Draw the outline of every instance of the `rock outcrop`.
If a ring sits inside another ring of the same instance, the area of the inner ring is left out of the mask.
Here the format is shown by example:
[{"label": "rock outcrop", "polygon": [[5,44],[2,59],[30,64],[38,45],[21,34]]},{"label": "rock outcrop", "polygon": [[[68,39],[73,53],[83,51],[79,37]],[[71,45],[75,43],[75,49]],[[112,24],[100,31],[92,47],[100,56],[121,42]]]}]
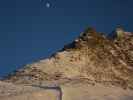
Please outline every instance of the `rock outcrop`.
[{"label": "rock outcrop", "polygon": [[94,84],[98,83],[106,85],[111,85],[118,86],[124,88],[128,88],[132,89],[133,87],[133,34],[127,35],[122,39],[120,40],[114,39],[116,40],[110,40],[100,33],[97,32],[93,29],[89,29],[82,33],[81,33],[79,37],[75,39],[71,44],[65,45],[63,49],[57,52],[50,57],[49,58],[40,60],[34,63],[30,64],[27,65],[23,68],[8,76],[5,81],[11,82],[19,84],[40,84],[46,81],[56,82],[61,84],[63,80],[68,80],[81,79],[88,80],[88,83]]},{"label": "rock outcrop", "polygon": [[96,32],[93,28],[88,28],[85,32],[81,33],[79,37],[78,37],[71,43],[64,46],[64,48],[54,54],[50,57],[46,59],[42,59],[38,61],[31,64],[28,64],[22,68],[10,74],[4,78],[3,82],[0,81],[0,100],[43,100],[45,97],[45,100],[84,100],[92,99],[99,100],[133,100],[133,42],[133,34],[129,32],[126,32],[124,38],[111,40],[104,36],[103,33]]},{"label": "rock outcrop", "polygon": [[44,100],[45,97],[45,100],[59,100],[60,95],[60,91],[56,89],[50,89],[47,87],[46,89],[45,87],[43,88],[33,86],[15,85],[16,84],[1,82],[0,80],[0,100]]}]

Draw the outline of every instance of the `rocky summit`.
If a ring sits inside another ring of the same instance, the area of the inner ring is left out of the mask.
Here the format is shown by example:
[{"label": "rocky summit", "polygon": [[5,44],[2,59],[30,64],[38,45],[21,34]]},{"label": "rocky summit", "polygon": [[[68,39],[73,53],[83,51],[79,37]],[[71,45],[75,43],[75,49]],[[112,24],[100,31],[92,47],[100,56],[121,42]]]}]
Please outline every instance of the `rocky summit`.
[{"label": "rocky summit", "polygon": [[[66,84],[70,84],[75,87],[75,83],[77,87],[74,93],[77,93],[79,90],[79,95],[81,89],[77,89],[84,86],[84,84],[86,85],[87,91],[91,90],[91,87],[94,87],[98,85],[102,85],[102,86],[107,88],[109,87],[124,89],[121,91],[125,91],[130,90],[133,94],[132,88],[133,90],[133,34],[129,32],[125,32],[124,36],[120,39],[114,38],[115,39],[110,39],[103,34],[104,33],[97,32],[93,29],[92,28],[88,28],[88,29],[81,33],[72,43],[65,45],[62,49],[55,53],[50,57],[46,59],[42,59],[35,62],[31,64],[28,64],[21,69],[18,70],[14,72],[9,75],[2,81],[7,82],[8,82],[19,85],[41,86],[42,85],[51,84],[55,86],[65,86],[72,87],[69,85],[63,85]],[[94,100],[128,100],[130,99],[99,99],[101,98],[97,99]],[[63,99],[64,100],[77,100],[79,99]],[[70,95],[71,91],[70,90],[69,95],[75,96],[71,94]],[[92,100],[94,99],[86,99],[83,100],[87,100]],[[83,92],[86,96],[87,94],[87,93]],[[82,89],[84,90],[86,88],[85,87]],[[131,99],[129,100],[133,100],[133,97]],[[81,98],[81,99],[78,100],[82,100],[84,99]],[[88,93],[88,95],[92,95],[90,94]],[[120,90],[119,93],[121,93]],[[102,91],[103,87],[101,90]],[[94,93],[95,94],[96,90]]]}]

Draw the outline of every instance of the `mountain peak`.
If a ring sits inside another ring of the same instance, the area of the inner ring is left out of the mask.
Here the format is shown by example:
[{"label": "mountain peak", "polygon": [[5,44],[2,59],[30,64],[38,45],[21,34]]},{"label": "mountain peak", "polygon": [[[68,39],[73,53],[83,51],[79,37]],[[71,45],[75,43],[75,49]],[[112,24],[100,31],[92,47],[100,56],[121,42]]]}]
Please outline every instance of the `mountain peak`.
[{"label": "mountain peak", "polygon": [[109,85],[113,85],[118,86],[124,88],[133,88],[133,79],[132,81],[133,73],[133,35],[128,33],[128,36],[126,31],[125,33],[124,31],[124,37],[111,39],[111,40],[107,37],[101,33],[94,31],[96,30],[92,28],[88,28],[78,36],[73,42],[69,44],[64,46],[64,47],[61,51],[57,52],[52,56],[50,58],[44,59],[41,60],[32,64],[27,65],[23,68],[8,76],[6,80],[4,81],[8,81],[20,84],[39,84],[47,81],[56,82],[61,84],[69,80],[80,79],[87,80],[88,83],[96,84],[97,83]]}]

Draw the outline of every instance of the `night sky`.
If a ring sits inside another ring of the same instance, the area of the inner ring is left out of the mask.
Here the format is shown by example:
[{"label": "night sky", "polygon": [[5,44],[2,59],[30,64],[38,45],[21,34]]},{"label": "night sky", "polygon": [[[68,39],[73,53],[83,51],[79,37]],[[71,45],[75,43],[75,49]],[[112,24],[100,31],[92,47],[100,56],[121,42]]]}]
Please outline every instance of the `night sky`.
[{"label": "night sky", "polygon": [[91,26],[95,27],[98,31],[108,33],[112,31],[116,25],[120,24],[125,26],[128,31],[133,31],[133,0],[40,0],[0,0],[0,76],[5,75],[10,72],[21,67],[26,64],[31,63],[39,59],[45,58],[49,56],[53,53],[62,48],[66,44],[72,41],[76,37],[78,36],[80,32],[84,30],[86,27]]}]

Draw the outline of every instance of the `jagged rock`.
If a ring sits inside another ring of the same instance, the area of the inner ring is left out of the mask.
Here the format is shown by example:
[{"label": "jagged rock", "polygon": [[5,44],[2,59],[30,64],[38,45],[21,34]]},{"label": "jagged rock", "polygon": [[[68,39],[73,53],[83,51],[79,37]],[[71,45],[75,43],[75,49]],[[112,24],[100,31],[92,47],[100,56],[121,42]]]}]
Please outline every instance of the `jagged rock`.
[{"label": "jagged rock", "polygon": [[76,39],[71,43],[66,46],[59,52],[58,52],[53,56],[47,59],[43,59],[39,61],[29,65],[25,66],[24,68],[17,71],[11,75],[10,74],[6,80],[6,81],[10,81],[15,83],[24,84],[29,84],[38,83],[38,84],[43,81],[51,81],[60,80],[66,78],[71,79],[83,77],[82,78],[95,82],[93,83],[100,83],[104,84],[115,85],[125,88],[133,88],[133,78],[132,80],[133,74],[133,35],[129,35],[125,36],[122,40],[116,40],[112,41],[107,38],[99,33],[98,33],[93,29],[89,29],[84,32]]},{"label": "jagged rock", "polygon": [[71,43],[67,45],[60,51],[56,53],[51,57],[47,59],[43,59],[39,61],[32,64],[30,64],[12,74],[7,77],[5,81],[22,84],[38,84],[45,81],[59,81],[63,79],[68,79],[83,78],[91,81],[95,83],[99,83],[104,84],[113,85],[125,88],[133,88],[133,78],[132,80],[133,74],[133,34],[127,35],[121,40],[110,40],[103,35],[102,35],[91,28],[90,28],[84,32],[76,39]]}]

